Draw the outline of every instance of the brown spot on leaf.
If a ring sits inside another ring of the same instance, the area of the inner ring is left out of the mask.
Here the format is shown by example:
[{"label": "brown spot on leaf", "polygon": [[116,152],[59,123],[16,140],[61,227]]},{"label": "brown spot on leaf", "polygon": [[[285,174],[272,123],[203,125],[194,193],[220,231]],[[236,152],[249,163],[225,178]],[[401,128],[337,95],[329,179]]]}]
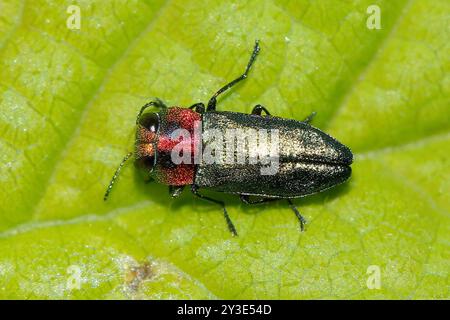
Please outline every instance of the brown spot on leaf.
[{"label": "brown spot on leaf", "polygon": [[126,285],[131,292],[134,292],[138,291],[140,285],[144,280],[149,279],[154,275],[154,273],[149,262],[144,262],[135,266],[131,266],[126,272],[124,276],[124,280]]}]

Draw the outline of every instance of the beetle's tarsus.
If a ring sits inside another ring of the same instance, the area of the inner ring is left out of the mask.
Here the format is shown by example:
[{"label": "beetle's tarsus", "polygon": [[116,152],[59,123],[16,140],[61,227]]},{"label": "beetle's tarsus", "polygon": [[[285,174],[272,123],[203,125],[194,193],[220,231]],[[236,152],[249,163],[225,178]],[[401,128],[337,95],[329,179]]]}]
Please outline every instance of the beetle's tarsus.
[{"label": "beetle's tarsus", "polygon": [[309,123],[307,124],[311,123],[311,122],[316,115],[318,113],[314,111],[312,113],[305,118],[302,122]]},{"label": "beetle's tarsus", "polygon": [[236,229],[230,218],[228,214],[225,206],[223,206],[224,216],[227,223],[228,228],[230,232],[231,232],[233,236],[238,236]]},{"label": "beetle's tarsus", "polygon": [[161,109],[167,109],[167,105],[160,99],[159,98],[155,98],[155,100],[147,103],[143,106],[141,108],[137,116],[136,120],[136,124],[138,124],[140,118],[144,111],[149,107],[154,106]]},{"label": "beetle's tarsus", "polygon": [[262,115],[263,110],[266,114],[267,115],[271,115],[269,111],[263,106],[258,104],[258,105],[255,106],[252,110],[251,114],[254,115]]},{"label": "beetle's tarsus", "polygon": [[256,58],[260,50],[259,41],[260,40],[256,40],[255,43],[250,59],[244,72],[242,75],[230,82],[218,90],[210,99],[207,105],[207,111],[215,111],[216,107],[217,99],[216,99],[219,95],[232,87],[239,82],[243,80],[247,77],[248,73]]},{"label": "beetle's tarsus", "polygon": [[287,199],[287,201],[291,208],[294,212],[300,223],[300,229],[302,233],[304,231],[304,227],[307,222],[306,220],[300,213],[296,207],[291,200],[292,199]]},{"label": "beetle's tarsus", "polygon": [[211,198],[203,195],[198,192],[198,187],[195,185],[191,185],[191,190],[193,194],[202,199],[208,201],[221,205],[223,210],[224,217],[226,221],[229,230],[232,234],[234,236],[238,236],[236,229],[230,218],[226,209],[225,203],[223,201]]}]

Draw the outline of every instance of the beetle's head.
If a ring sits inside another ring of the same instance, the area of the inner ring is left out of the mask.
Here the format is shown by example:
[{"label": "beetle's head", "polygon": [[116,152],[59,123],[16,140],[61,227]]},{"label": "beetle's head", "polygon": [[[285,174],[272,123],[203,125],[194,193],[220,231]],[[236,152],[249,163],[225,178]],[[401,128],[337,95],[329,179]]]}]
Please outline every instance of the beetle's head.
[{"label": "beetle's head", "polygon": [[171,107],[166,109],[160,110],[156,113],[152,112],[144,113],[140,116],[137,122],[135,146],[135,165],[149,178],[159,183],[170,185],[184,185],[193,183],[195,169],[194,158],[194,151],[201,143],[201,139],[194,133],[194,129],[201,126],[201,115],[190,109],[178,107]]},{"label": "beetle's head", "polygon": [[[171,107],[157,112],[151,112],[139,113],[136,131],[134,156],[135,160],[135,164],[147,177],[157,182],[172,186],[179,186],[193,184],[195,172],[194,155],[195,151],[201,143],[201,138],[194,134],[195,128],[201,128],[201,115],[190,108]],[[104,200],[108,198],[110,192],[124,164],[134,153],[128,153],[118,167],[105,193]],[[184,158],[185,151],[189,157],[186,163],[183,157],[181,162],[172,161],[172,156],[178,154],[181,149]]]},{"label": "beetle's head", "polygon": [[141,115],[138,121],[136,132],[135,151],[135,165],[150,175],[155,167],[158,155],[157,152],[157,148],[160,125],[160,117],[159,113],[148,112]]}]

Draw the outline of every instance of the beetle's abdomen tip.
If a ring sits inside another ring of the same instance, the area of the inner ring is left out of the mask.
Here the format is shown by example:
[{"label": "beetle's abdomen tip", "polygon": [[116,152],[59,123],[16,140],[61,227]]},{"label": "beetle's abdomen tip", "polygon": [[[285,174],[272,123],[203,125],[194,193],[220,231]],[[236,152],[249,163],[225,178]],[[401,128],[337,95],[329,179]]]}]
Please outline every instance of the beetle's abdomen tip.
[{"label": "beetle's abdomen tip", "polygon": [[327,148],[325,148],[329,151],[328,156],[331,163],[348,166],[352,164],[353,160],[353,154],[350,149],[350,148],[333,138],[332,138],[325,144],[327,144]]},{"label": "beetle's abdomen tip", "polygon": [[344,182],[345,181],[350,178],[350,177],[352,173],[352,168],[348,165],[349,166],[345,166],[344,172],[345,172],[344,176],[345,176]]},{"label": "beetle's abdomen tip", "polygon": [[353,155],[350,149],[346,146],[337,141],[333,141],[333,142],[327,145],[324,158],[322,161],[326,163],[347,166],[351,165],[353,161]]},{"label": "beetle's abdomen tip", "polygon": [[353,162],[353,154],[349,148],[347,146],[343,145],[342,144],[341,155],[342,163],[346,165],[351,165]]}]

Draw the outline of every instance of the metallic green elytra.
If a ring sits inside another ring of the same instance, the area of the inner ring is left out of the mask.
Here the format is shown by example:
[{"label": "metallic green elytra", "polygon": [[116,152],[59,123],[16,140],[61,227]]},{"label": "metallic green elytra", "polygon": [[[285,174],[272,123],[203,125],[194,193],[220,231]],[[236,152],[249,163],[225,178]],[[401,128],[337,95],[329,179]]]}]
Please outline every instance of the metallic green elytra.
[{"label": "metallic green elytra", "polygon": [[[235,128],[246,129],[255,128],[269,130],[278,129],[279,140],[278,165],[277,172],[272,175],[261,175],[261,169],[266,165],[260,163],[252,164],[245,163],[241,164],[200,164],[197,169],[194,182],[201,188],[208,188],[215,191],[268,198],[296,198],[320,192],[344,182],[350,177],[351,173],[352,154],[350,149],[319,129],[312,127],[309,123],[270,116],[258,116],[232,112],[206,112],[203,116],[203,134],[207,134],[208,130]],[[270,148],[260,144],[260,148]]]},{"label": "metallic green elytra", "polygon": [[[250,114],[224,111],[216,111],[217,97],[247,77],[248,73],[260,50],[259,42],[256,41],[251,57],[243,74],[220,89],[212,96],[206,106],[202,103],[196,103],[188,108],[176,107],[167,107],[159,98],[143,106],[137,116],[135,152],[127,155],[117,169],[108,187],[104,198],[106,199],[125,161],[133,155],[137,166],[151,179],[169,186],[169,192],[174,197],[180,195],[185,186],[189,184],[193,194],[203,199],[221,205],[229,229],[234,236],[238,234],[228,214],[223,201],[201,194],[199,189],[239,195],[241,201],[247,204],[254,204],[285,199],[300,221],[302,231],[306,222],[292,202],[293,198],[302,197],[320,192],[345,182],[350,176],[353,157],[350,149],[332,137],[310,124],[315,112],[302,121],[281,118],[271,115],[263,105],[256,105]],[[157,108],[156,112],[146,112],[149,107]]]}]

